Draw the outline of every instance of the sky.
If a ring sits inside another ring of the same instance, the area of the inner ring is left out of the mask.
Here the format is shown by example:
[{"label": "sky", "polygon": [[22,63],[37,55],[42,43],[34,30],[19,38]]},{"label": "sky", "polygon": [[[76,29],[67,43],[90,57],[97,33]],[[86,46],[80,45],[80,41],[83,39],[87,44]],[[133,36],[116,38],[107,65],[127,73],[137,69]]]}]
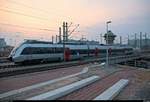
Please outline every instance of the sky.
[{"label": "sky", "polygon": [[89,40],[95,40],[100,41],[100,34],[106,34],[106,22],[110,20],[113,22],[109,25],[109,29],[115,34],[117,35],[117,40],[114,42],[119,42],[118,38],[121,36],[123,37],[123,42],[127,42],[127,37],[129,34],[131,39],[135,33],[139,34],[141,32],[150,34],[150,9],[149,4],[150,6],[150,0],[0,0],[0,37],[6,38],[7,43],[13,45],[20,43],[25,39],[34,39],[41,40],[50,41],[52,37],[58,35],[58,28],[62,26],[63,21],[65,21],[72,24],[69,30],[72,31],[78,23],[80,26],[76,30],[71,36],[70,38],[79,39],[83,36]]}]

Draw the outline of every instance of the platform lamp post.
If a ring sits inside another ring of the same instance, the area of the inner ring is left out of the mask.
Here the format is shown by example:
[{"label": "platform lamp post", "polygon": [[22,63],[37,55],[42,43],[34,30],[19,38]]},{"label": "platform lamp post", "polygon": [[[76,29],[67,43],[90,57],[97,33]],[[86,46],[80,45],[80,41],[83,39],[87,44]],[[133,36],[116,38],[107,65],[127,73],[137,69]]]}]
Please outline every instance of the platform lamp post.
[{"label": "platform lamp post", "polygon": [[[110,67],[109,66],[109,56],[108,53],[109,55],[108,49],[110,48],[107,48],[106,51],[106,68]],[[113,22],[109,21],[107,21],[106,24],[106,35],[107,33],[106,40],[106,44],[108,45],[109,44],[108,41],[108,24]]]}]

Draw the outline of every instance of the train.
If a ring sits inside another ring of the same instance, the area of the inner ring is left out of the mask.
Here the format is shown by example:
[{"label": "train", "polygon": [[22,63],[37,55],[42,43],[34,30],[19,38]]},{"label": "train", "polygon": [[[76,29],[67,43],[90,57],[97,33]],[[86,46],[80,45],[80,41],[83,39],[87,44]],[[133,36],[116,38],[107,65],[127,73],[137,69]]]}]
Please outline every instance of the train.
[{"label": "train", "polygon": [[28,40],[24,42],[17,47],[14,48],[10,54],[9,57],[10,60],[17,64],[22,64],[34,62],[41,62],[58,61],[66,61],[77,60],[89,57],[90,58],[101,58],[106,56],[106,50],[108,49],[111,56],[121,55],[128,54],[132,54],[133,52],[133,48],[128,46],[120,46],[108,45],[92,44],[78,44],[64,43],[66,44],[59,43],[55,43],[39,41],[32,40]]}]

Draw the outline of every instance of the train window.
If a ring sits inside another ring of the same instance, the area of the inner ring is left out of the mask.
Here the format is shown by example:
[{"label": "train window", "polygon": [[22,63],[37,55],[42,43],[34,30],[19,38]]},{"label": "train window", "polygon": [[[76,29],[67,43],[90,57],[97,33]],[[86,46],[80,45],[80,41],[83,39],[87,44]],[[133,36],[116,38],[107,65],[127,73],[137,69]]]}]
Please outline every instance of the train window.
[{"label": "train window", "polygon": [[57,53],[62,53],[63,52],[63,48],[53,48],[39,47],[28,47],[24,49],[21,54],[23,55],[34,54],[44,54]]},{"label": "train window", "polygon": [[88,50],[80,50],[79,53],[82,54],[88,54]]},{"label": "train window", "polygon": [[78,50],[71,50],[71,54],[73,55],[77,55],[77,53],[82,54],[88,54],[88,50],[84,49],[82,50],[76,49]]},{"label": "train window", "polygon": [[92,54],[96,51],[94,50],[89,50],[89,53]]},{"label": "train window", "polygon": [[71,55],[76,55],[77,54],[77,50],[71,50]]},{"label": "train window", "polygon": [[82,50],[78,50],[79,54],[83,54],[84,52]]},{"label": "train window", "polygon": [[63,48],[55,48],[55,53],[63,53]]},{"label": "train window", "polygon": [[99,49],[99,53],[105,53],[106,51],[102,49]]},{"label": "train window", "polygon": [[30,48],[28,47],[26,48],[24,48],[21,54],[23,55],[30,54]]}]

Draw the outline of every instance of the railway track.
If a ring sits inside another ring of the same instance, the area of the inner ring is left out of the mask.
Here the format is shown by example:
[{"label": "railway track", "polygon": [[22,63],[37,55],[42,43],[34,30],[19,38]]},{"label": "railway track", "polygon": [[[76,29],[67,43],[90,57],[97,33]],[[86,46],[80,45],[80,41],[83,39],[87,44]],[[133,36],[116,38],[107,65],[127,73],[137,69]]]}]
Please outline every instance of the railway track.
[{"label": "railway track", "polygon": [[61,63],[45,64],[38,65],[26,66],[21,66],[19,69],[18,67],[14,68],[9,68],[1,69],[0,72],[0,78],[4,77],[17,75],[20,74],[30,73],[42,71],[54,69],[59,68],[63,68],[75,66],[81,65],[89,63],[89,61],[84,62],[82,61],[75,61],[71,62],[67,62]]},{"label": "railway track", "polygon": [[9,68],[16,67],[18,66],[14,64],[16,63],[10,62],[6,62],[8,63],[0,63],[0,69]]},{"label": "railway track", "polygon": [[[17,68],[21,68],[26,66],[30,66],[28,67],[32,66],[41,65],[46,65],[44,64],[48,65],[46,64],[52,64],[65,63],[63,62],[57,62],[43,63],[35,64],[23,65],[15,64],[14,62],[11,62],[7,63],[0,63],[0,70],[3,69]],[[82,60],[78,61],[69,61],[72,62],[76,62],[85,61],[87,60]],[[93,60],[93,58],[91,59],[87,59],[89,60]],[[103,59],[104,61],[104,58]],[[68,61],[68,63],[69,63],[69,62]]]},{"label": "railway track", "polygon": [[0,63],[9,63],[10,61],[9,62],[8,57],[0,57]]},{"label": "railway track", "polygon": [[[3,77],[11,76],[21,74],[30,73],[35,72],[48,70],[53,69],[60,68],[64,68],[68,67],[81,65],[89,63],[98,62],[104,62],[105,60],[105,58],[100,58],[102,59],[96,58],[98,59],[90,59],[79,61],[63,62],[59,63],[43,64],[36,65],[32,65],[28,66],[30,65],[24,66],[16,65],[12,63],[12,64],[9,65],[11,66],[7,65],[10,67],[6,67],[0,68],[0,78]],[[109,60],[114,59],[114,57],[113,57]],[[117,58],[121,57],[122,56],[118,56]]]},{"label": "railway track", "polygon": [[0,78],[3,77],[11,76],[21,74],[36,72],[48,70],[53,69],[60,68],[64,68],[68,67],[81,65],[89,63],[98,62],[101,60],[101,61],[106,59],[104,59],[104,58],[102,59],[90,59],[82,61],[78,61],[64,62],[59,63],[43,64],[33,65],[27,66],[29,65],[25,66],[21,66],[13,64],[11,65],[14,67],[9,67],[11,66],[4,68],[0,68]]},{"label": "railway track", "polygon": [[[31,66],[38,65],[47,64],[47,63],[34,64],[26,65],[20,65],[16,64],[13,62],[6,62],[4,63],[0,63],[0,69],[14,68],[20,68],[26,66]],[[104,61],[107,59],[104,57],[100,58],[89,58],[85,60],[86,59],[79,60],[82,61],[86,61],[91,60],[89,61],[95,60],[93,61],[97,60],[100,61]],[[115,59],[115,56],[110,57],[113,59],[114,57]],[[56,65],[58,62],[54,62]],[[53,64],[52,62],[48,64]],[[116,57],[121,57],[122,56],[118,56]],[[62,61],[61,63],[63,63]],[[72,62],[72,61],[71,60],[71,62]],[[60,63],[61,62],[59,62],[59,63]]]}]

